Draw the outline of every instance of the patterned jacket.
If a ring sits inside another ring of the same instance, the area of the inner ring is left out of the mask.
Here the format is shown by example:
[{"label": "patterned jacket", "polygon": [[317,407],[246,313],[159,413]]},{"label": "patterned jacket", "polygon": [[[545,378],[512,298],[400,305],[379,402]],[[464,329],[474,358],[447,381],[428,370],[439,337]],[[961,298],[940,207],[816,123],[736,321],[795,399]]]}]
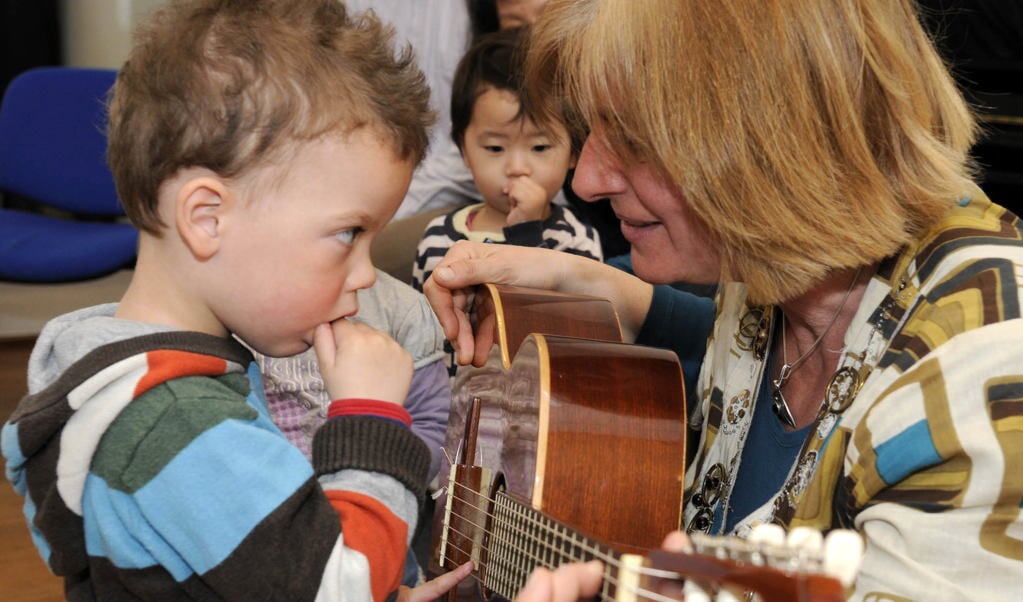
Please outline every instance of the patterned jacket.
[{"label": "patterned jacket", "polygon": [[[852,599],[1007,600],[1019,594],[1023,578],[1023,365],[1023,230],[1019,219],[980,195],[962,203],[911,247],[884,262],[867,289],[845,338],[845,349],[826,396],[825,405],[783,487],[767,504],[737,524],[741,536],[755,523],[773,521],[788,527],[855,528],[865,537],[866,553]],[[743,285],[729,284],[718,298],[718,314],[698,384],[701,394],[694,418],[704,433],[696,459],[687,472],[685,522],[691,532],[710,523],[705,518],[723,504],[727,513],[732,475],[737,473],[770,341],[757,339],[756,332],[771,333],[772,308],[748,308]]]}]

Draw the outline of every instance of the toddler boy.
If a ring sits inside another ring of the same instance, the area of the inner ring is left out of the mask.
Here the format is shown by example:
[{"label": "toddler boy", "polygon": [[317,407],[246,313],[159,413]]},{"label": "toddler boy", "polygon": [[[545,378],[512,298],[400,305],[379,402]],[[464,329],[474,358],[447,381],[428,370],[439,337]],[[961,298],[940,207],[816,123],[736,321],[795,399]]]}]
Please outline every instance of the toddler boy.
[{"label": "toddler boy", "polygon": [[[395,54],[388,31],[371,15],[354,19],[337,0],[191,0],[167,4],[139,32],[129,59],[120,71],[110,104],[108,157],[125,210],[141,232],[136,270],[122,301],[60,316],[44,327],[30,361],[29,392],[2,430],[8,477],[25,500],[25,512],[40,552],[53,571],[65,579],[67,599],[384,599],[397,589],[431,460],[425,445],[409,429],[409,413],[402,407],[413,371],[412,359],[393,339],[347,318],[358,310],[356,294],[376,279],[369,257],[370,240],[393,215],[427,146],[428,90],[410,52]],[[266,356],[289,356],[314,346],[331,400],[329,419],[315,435],[311,464],[269,419],[258,366],[235,336]]]}]

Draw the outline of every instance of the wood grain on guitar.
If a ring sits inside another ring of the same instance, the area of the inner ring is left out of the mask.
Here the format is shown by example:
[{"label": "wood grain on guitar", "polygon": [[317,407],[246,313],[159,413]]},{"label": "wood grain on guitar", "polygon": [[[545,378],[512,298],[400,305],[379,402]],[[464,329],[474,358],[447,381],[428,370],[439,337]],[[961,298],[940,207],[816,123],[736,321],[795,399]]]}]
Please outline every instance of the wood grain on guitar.
[{"label": "wood grain on guitar", "polygon": [[802,572],[786,557],[784,566],[768,566],[768,547],[738,552],[735,543],[683,556],[657,550],[664,535],[680,526],[685,448],[685,396],[681,368],[673,352],[623,343],[617,316],[607,300],[486,284],[478,291],[473,313],[477,350],[487,351],[489,360],[482,368],[460,367],[453,384],[453,401],[445,448],[453,466],[433,525],[435,538],[431,572],[440,572],[473,559],[478,587],[452,592],[448,598],[513,597],[535,566],[555,567],[566,562],[597,559],[605,563],[605,581],[599,596],[602,600],[680,600],[682,577],[709,584],[730,583],[761,594],[765,600],[843,600],[842,586],[833,579]]}]

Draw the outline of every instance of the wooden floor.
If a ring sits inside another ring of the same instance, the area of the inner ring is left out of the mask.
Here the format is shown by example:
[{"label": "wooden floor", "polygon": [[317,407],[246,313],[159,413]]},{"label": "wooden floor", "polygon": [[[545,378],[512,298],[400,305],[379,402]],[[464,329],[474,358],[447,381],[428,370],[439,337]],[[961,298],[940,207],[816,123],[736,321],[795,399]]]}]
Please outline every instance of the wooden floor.
[{"label": "wooden floor", "polygon": [[[0,598],[6,602],[35,602],[63,600],[61,580],[51,574],[34,547],[22,512],[22,498],[16,494],[4,477],[0,482]],[[15,340],[0,340],[0,422],[5,422],[26,390],[26,369],[32,338]]]}]

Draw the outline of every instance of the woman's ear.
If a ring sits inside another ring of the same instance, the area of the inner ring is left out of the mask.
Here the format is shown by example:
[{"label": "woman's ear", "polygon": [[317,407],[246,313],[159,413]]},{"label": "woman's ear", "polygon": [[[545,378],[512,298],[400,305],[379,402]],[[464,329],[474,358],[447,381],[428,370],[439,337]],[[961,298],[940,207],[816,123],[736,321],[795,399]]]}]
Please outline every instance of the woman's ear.
[{"label": "woman's ear", "polygon": [[180,236],[195,257],[200,260],[207,260],[216,253],[222,241],[224,217],[233,204],[233,195],[231,190],[221,179],[211,176],[200,176],[188,180],[178,189],[175,201],[175,225]]}]

